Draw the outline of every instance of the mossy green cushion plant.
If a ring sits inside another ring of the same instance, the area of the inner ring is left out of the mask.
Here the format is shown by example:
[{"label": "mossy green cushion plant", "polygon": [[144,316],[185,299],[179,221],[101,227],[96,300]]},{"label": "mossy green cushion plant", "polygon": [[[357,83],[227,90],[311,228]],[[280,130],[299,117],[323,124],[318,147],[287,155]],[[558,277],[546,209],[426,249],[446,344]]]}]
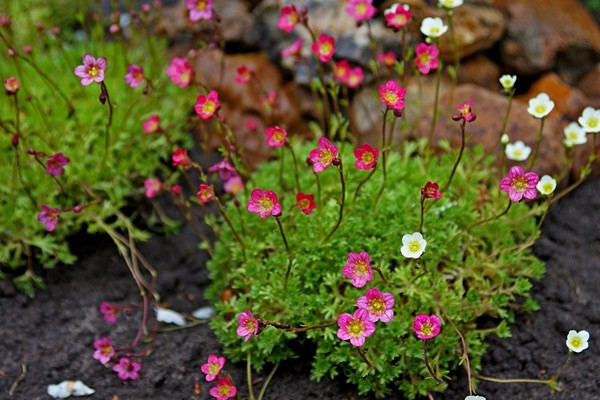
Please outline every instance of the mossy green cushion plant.
[{"label": "mossy green cushion plant", "polygon": [[[294,168],[290,157],[262,164],[252,176],[253,187],[275,192],[282,207],[281,216],[263,218],[244,209],[238,216],[233,203],[225,208],[245,246],[245,258],[240,244],[226,225],[220,228],[213,258],[208,264],[212,283],[207,296],[217,304],[218,314],[211,324],[223,344],[225,353],[235,362],[251,356],[253,367],[260,370],[270,363],[314,353],[312,378],[341,376],[358,387],[360,393],[374,393],[381,398],[398,389],[411,399],[432,391],[444,391],[450,371],[459,367],[463,354],[459,332],[465,338],[471,369],[477,371],[486,346],[483,339],[491,332],[503,337],[511,334],[508,325],[517,301],[527,309],[535,309],[535,303],[528,294],[532,281],[544,273],[543,264],[532,255],[529,248],[539,233],[534,216],[541,206],[532,209],[521,203],[513,203],[508,213],[498,218],[509,202],[508,194],[499,189],[499,176],[480,148],[465,150],[450,187],[439,199],[425,198],[422,235],[426,241],[425,252],[418,258],[407,258],[401,253],[403,235],[417,233],[421,220],[421,190],[429,180],[442,185],[450,178],[458,153],[450,151],[438,157],[420,157],[423,143],[405,142],[402,156],[396,150],[388,153],[385,187],[379,196],[384,180],[380,165],[354,198],[358,184],[369,175],[369,171],[357,169],[351,144],[339,144],[346,189],[344,214],[339,227],[326,239],[339,218],[341,180],[334,166],[317,175],[309,166],[300,167],[298,173],[301,192],[314,194],[316,208],[307,216],[296,204],[297,191]],[[338,337],[338,317],[345,313],[354,314],[358,297],[364,296],[370,287],[394,296],[393,317],[389,322],[375,322],[375,331],[359,348]],[[435,314],[440,316],[442,323],[440,335],[428,341],[428,358],[432,371],[441,381],[433,379],[424,362],[424,342],[415,336],[412,326],[416,314]],[[374,277],[358,289],[342,272],[350,253],[364,252],[369,254]],[[244,338],[238,336],[238,316],[247,310],[259,321],[258,335]],[[299,159],[304,159],[317,144],[293,144]],[[250,199],[247,193],[238,200],[244,206]],[[277,221],[289,245],[288,254]],[[285,277],[291,255],[291,267],[287,283]]]}]

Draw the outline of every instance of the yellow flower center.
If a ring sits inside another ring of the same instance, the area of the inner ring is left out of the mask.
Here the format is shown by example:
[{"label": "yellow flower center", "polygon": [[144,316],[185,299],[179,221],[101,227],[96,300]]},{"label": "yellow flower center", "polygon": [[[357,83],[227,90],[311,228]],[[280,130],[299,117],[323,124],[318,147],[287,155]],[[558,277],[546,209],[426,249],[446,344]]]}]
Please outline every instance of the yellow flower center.
[{"label": "yellow flower center", "polygon": [[333,152],[331,150],[327,149],[326,149],[322,151],[320,155],[319,160],[321,164],[330,164],[333,162],[334,158]]},{"label": "yellow flower center", "polygon": [[398,97],[396,93],[392,91],[387,91],[384,96],[385,101],[391,104],[396,104],[398,100]]},{"label": "yellow flower center", "polygon": [[355,11],[357,15],[362,16],[360,15],[365,15],[368,9],[365,3],[360,3],[355,7]]},{"label": "yellow flower center", "polygon": [[229,395],[231,387],[228,385],[223,385],[218,388],[218,394],[223,397]]},{"label": "yellow flower center", "polygon": [[403,14],[396,14],[394,18],[393,22],[398,25],[402,25],[406,23],[406,16]]},{"label": "yellow flower center", "polygon": [[348,333],[349,333],[353,336],[357,337],[362,333],[363,329],[363,322],[358,319],[354,319],[348,324],[347,329]]},{"label": "yellow flower center", "polygon": [[433,329],[433,327],[431,323],[425,323],[421,326],[420,330],[423,335],[429,335],[432,333]]},{"label": "yellow flower center", "polygon": [[386,309],[385,303],[381,300],[381,299],[377,298],[369,301],[368,306],[369,310],[373,313],[375,314],[379,314],[383,313]]},{"label": "yellow flower center", "polygon": [[419,241],[417,240],[412,240],[414,241],[410,241],[408,245],[408,249],[413,253],[414,253],[418,252],[421,248],[421,245]]},{"label": "yellow flower center", "polygon": [[430,33],[432,34],[436,34],[440,32],[440,29],[437,27],[430,27]]},{"label": "yellow flower center", "polygon": [[518,177],[513,181],[511,186],[517,191],[519,192],[523,192],[528,189],[528,184],[525,178],[523,177]]},{"label": "yellow flower center", "polygon": [[518,149],[514,150],[513,151],[513,156],[516,157],[521,157],[523,154],[522,150]]},{"label": "yellow flower center", "polygon": [[[259,206],[262,211],[270,211],[273,207],[273,201],[269,198],[265,196],[259,200]],[[251,323],[252,327],[255,324]]]},{"label": "yellow flower center", "polygon": [[362,163],[368,164],[372,163],[374,159],[374,154],[371,152],[366,152],[362,154],[361,159],[364,162]]},{"label": "yellow flower center", "polygon": [[202,112],[205,114],[212,114],[215,110],[215,104],[213,101],[209,100],[208,100],[203,104],[202,108]]},{"label": "yellow flower center", "polygon": [[571,339],[571,345],[576,348],[578,348],[582,345],[582,341],[580,337],[575,337]]},{"label": "yellow flower center", "polygon": [[206,1],[199,1],[197,4],[197,8],[199,11],[203,11],[206,10],[207,6],[207,5]]},{"label": "yellow flower center", "polygon": [[208,370],[209,374],[212,375],[216,375],[219,371],[219,366],[218,364],[213,362],[214,363],[210,363]]},{"label": "yellow flower center", "polygon": [[280,142],[284,140],[284,136],[281,130],[275,130],[272,137],[275,141]]},{"label": "yellow flower center", "polygon": [[324,42],[319,45],[320,54],[321,53],[322,55],[326,55],[332,52],[332,47],[330,43],[328,42]]},{"label": "yellow flower center", "polygon": [[599,121],[597,118],[593,118],[593,117],[588,120],[588,126],[592,128],[598,127]]},{"label": "yellow flower center", "polygon": [[367,272],[367,264],[363,261],[357,261],[355,264],[355,268],[356,272],[363,274]]},{"label": "yellow flower center", "polygon": [[542,186],[543,192],[548,193],[552,192],[553,190],[553,184],[550,182],[543,184]]},{"label": "yellow flower center", "polygon": [[189,71],[186,70],[180,74],[180,81],[185,83],[189,83],[191,79],[191,75]]},{"label": "yellow flower center", "polygon": [[102,353],[106,355],[109,355],[111,352],[111,347],[107,345],[106,345],[102,347]]},{"label": "yellow flower center", "polygon": [[545,113],[546,109],[546,106],[542,104],[535,106],[535,111],[537,114],[541,114]]},{"label": "yellow flower center", "polygon": [[94,77],[98,76],[99,72],[99,71],[95,66],[91,68],[90,68],[88,72],[89,77]]},{"label": "yellow flower center", "polygon": [[306,198],[299,201],[300,208],[304,209],[308,209],[310,206],[310,201]]},{"label": "yellow flower center", "polygon": [[431,60],[429,53],[421,53],[419,56],[419,60],[422,64],[426,65],[430,64],[430,58]]}]

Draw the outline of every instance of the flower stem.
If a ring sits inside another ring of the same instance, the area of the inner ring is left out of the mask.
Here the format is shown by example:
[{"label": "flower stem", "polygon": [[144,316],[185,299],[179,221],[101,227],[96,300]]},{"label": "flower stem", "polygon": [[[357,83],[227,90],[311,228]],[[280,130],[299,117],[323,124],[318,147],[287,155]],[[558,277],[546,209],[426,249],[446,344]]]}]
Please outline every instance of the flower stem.
[{"label": "flower stem", "polygon": [[467,348],[466,341],[463,334],[461,332],[457,327],[452,320],[441,306],[438,303],[438,307],[446,319],[450,324],[459,337],[461,342],[463,351],[463,355],[465,362],[465,368],[467,372],[468,387],[469,391],[469,395],[473,395],[473,388],[470,361]]},{"label": "flower stem", "polygon": [[475,227],[499,218],[504,215],[507,214],[512,205],[513,202],[509,199],[508,205],[507,206],[505,210],[498,214],[473,223],[461,231],[456,234],[455,235],[448,243],[452,243],[455,239],[464,234],[468,232],[473,228]]},{"label": "flower stem", "polygon": [[434,108],[432,121],[429,132],[427,142],[427,147],[431,147],[433,139],[433,136],[435,129],[439,116],[439,96],[441,81],[441,74],[443,67],[441,61],[438,67],[436,77],[436,86],[434,98]]},{"label": "flower stem", "polygon": [[466,121],[462,119],[461,130],[461,146],[458,157],[454,165],[448,180],[442,191],[443,193],[447,192],[447,191],[451,184],[456,171],[459,164],[461,160],[465,147],[465,131]]},{"label": "flower stem", "polygon": [[422,229],[424,220],[424,216],[425,206],[424,207],[425,197],[423,196],[421,196],[420,217],[420,223],[417,232],[422,233]]},{"label": "flower stem", "polygon": [[110,145],[109,129],[112,123],[113,113],[113,106],[106,86],[104,81],[100,82],[101,90],[101,95],[105,96],[107,102],[109,107],[109,118],[105,127],[105,151],[103,160],[102,165],[103,165],[107,158]]},{"label": "flower stem", "polygon": [[541,118],[540,123],[540,129],[538,133],[535,138],[536,141],[531,160],[529,167],[529,170],[532,170],[537,158],[542,137],[542,134],[544,126],[545,118]]},{"label": "flower stem", "polygon": [[377,164],[375,164],[371,170],[367,177],[360,181],[355,191],[353,199],[352,204],[354,204],[356,200],[360,190],[365,183],[372,177],[375,172]]},{"label": "flower stem", "polygon": [[249,399],[251,400],[255,400],[253,389],[252,381],[251,366],[251,352],[247,350],[247,356],[246,375],[249,394]]},{"label": "flower stem", "polygon": [[512,101],[514,96],[515,90],[511,89],[508,96],[508,101],[507,110],[505,115],[503,119],[503,123],[500,131],[498,137],[496,144],[494,145],[494,149],[501,143],[501,139],[503,134],[506,133],[506,129],[509,117],[511,111]]},{"label": "flower stem", "polygon": [[443,382],[435,373],[429,363],[428,359],[428,355],[427,348],[428,340],[424,340],[424,361],[428,371],[429,372],[431,376],[436,382],[441,383]]},{"label": "flower stem", "polygon": [[248,261],[247,260],[245,251],[245,247],[244,243],[233,226],[232,222],[231,222],[217,196],[216,195],[212,198],[214,198],[216,204],[219,211],[223,217],[225,221],[231,230],[234,236],[240,245],[242,252],[244,262]]},{"label": "flower stem", "polygon": [[383,166],[383,170],[384,178],[387,174],[387,157],[386,152],[387,154],[386,147],[386,132],[387,116],[390,109],[391,108],[387,107],[383,115],[382,128],[382,154]]},{"label": "flower stem", "polygon": [[288,263],[286,272],[284,280],[284,287],[287,287],[288,278],[291,270],[292,264],[292,254],[285,234],[283,228],[283,226],[280,220],[280,216],[275,216],[276,221],[278,225],[279,230],[285,245],[288,255]]},{"label": "flower stem", "polygon": [[339,162],[338,168],[339,170],[341,185],[341,196],[339,214],[338,219],[335,225],[329,233],[323,242],[327,242],[328,240],[340,226],[343,216],[344,205],[345,199],[345,177],[344,179],[342,160],[338,158]]},{"label": "flower stem", "polygon": [[270,382],[278,368],[280,363],[278,362],[277,362],[267,377],[265,381],[261,387],[261,389],[258,396],[258,400],[262,400],[266,391],[267,388]]},{"label": "flower stem", "polygon": [[300,193],[301,191],[300,182],[299,184],[298,165],[297,158],[294,150],[292,146],[292,145],[287,142],[286,141],[286,146],[289,150],[291,154],[293,159],[294,171],[294,175],[296,186],[297,192]]}]

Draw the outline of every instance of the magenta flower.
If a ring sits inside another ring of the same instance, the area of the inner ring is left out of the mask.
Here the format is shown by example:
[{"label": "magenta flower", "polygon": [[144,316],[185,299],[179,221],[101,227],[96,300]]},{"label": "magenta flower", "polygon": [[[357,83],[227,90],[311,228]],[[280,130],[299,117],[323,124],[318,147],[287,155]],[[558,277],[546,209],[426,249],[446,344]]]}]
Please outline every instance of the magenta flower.
[{"label": "magenta flower", "polygon": [[284,58],[295,56],[299,56],[302,46],[303,42],[301,38],[297,38],[294,42],[285,48],[281,50],[281,57]]},{"label": "magenta flower", "polygon": [[104,338],[94,340],[93,345],[96,350],[93,355],[93,358],[99,361],[103,365],[107,364],[110,360],[115,354],[115,351],[112,345],[111,340],[107,337],[102,337]]},{"label": "magenta flower", "polygon": [[333,68],[333,75],[336,80],[342,83],[347,83],[348,77],[350,70],[350,66],[348,61],[344,59],[338,62],[334,63]]},{"label": "magenta flower", "polygon": [[349,70],[347,78],[346,83],[348,87],[354,89],[361,85],[364,79],[363,69],[359,66],[355,66],[357,67],[352,68]]},{"label": "magenta flower", "polygon": [[348,5],[345,9],[348,15],[349,15],[357,21],[362,21],[370,19],[375,13],[376,9],[372,4],[372,0],[349,0]]},{"label": "magenta flower", "polygon": [[184,167],[184,169],[186,169],[190,167],[192,162],[187,154],[187,150],[179,148],[177,148],[174,152],[171,157],[172,161],[172,165],[175,167],[180,166]]},{"label": "magenta flower", "polygon": [[47,158],[46,163],[46,173],[49,175],[58,176],[62,175],[63,171],[63,167],[68,164],[70,160],[61,153],[57,153]]},{"label": "magenta flower", "polygon": [[220,103],[218,97],[218,93],[213,90],[207,95],[199,95],[195,106],[195,110],[198,115],[204,120],[208,119],[213,116],[219,107]]},{"label": "magenta flower", "polygon": [[160,117],[157,115],[153,115],[143,122],[143,129],[145,134],[149,134],[158,132],[161,130],[160,123]]},{"label": "magenta flower", "polygon": [[125,82],[131,87],[134,88],[140,85],[145,80],[144,73],[144,69],[141,67],[134,64],[129,64],[127,68],[128,72],[124,78]]},{"label": "magenta flower", "polygon": [[402,5],[395,3],[389,8],[384,11],[384,18],[385,16],[387,26],[397,31],[407,25],[411,18],[411,11],[409,5]]},{"label": "magenta flower", "polygon": [[471,107],[474,99],[470,99],[468,103],[460,105],[458,108],[459,113],[452,116],[453,121],[458,121],[462,119],[464,121],[463,123],[474,121],[476,118],[476,114],[471,111]]},{"label": "magenta flower", "polygon": [[320,61],[325,63],[329,61],[332,57],[335,51],[335,39],[327,34],[320,34],[317,40],[313,43],[311,48],[314,55],[318,57]]},{"label": "magenta flower", "polygon": [[363,144],[362,146],[354,150],[354,154],[357,159],[355,165],[357,169],[368,170],[373,168],[377,164],[379,154],[378,150],[372,147],[368,144]]},{"label": "magenta flower", "polygon": [[37,216],[37,220],[45,225],[45,230],[48,232],[52,232],[56,227],[58,222],[58,218],[60,214],[60,209],[47,206],[48,205],[42,205],[40,211]]},{"label": "magenta flower", "polygon": [[428,45],[424,43],[420,43],[416,48],[415,60],[417,68],[422,74],[426,75],[432,70],[438,68],[439,64],[438,58],[439,50],[435,44]]},{"label": "magenta flower", "polygon": [[249,310],[246,310],[238,316],[238,323],[239,325],[236,331],[238,336],[243,336],[245,343],[253,336],[258,334],[259,324],[258,320],[255,318]]},{"label": "magenta flower", "polygon": [[439,186],[437,183],[427,182],[423,188],[421,188],[421,194],[422,198],[433,198],[437,199],[441,198],[442,194],[439,191]]},{"label": "magenta flower", "polygon": [[219,374],[225,363],[225,357],[218,357],[212,353],[208,358],[207,362],[201,366],[201,370],[206,376],[206,381],[213,381]]},{"label": "magenta flower", "polygon": [[292,5],[282,7],[280,17],[278,21],[277,27],[281,30],[286,31],[284,32],[290,33],[294,28],[300,21],[300,17],[297,10],[296,6],[292,4]]},{"label": "magenta flower", "polygon": [[359,347],[363,345],[366,337],[371,336],[375,331],[375,324],[370,320],[370,316],[368,311],[362,308],[360,308],[355,311],[353,315],[346,313],[340,315],[337,321],[339,328],[336,336],[342,340],[349,340],[352,345],[356,347]]},{"label": "magenta flower", "polygon": [[267,145],[274,147],[282,147],[285,143],[286,138],[287,134],[286,130],[283,129],[278,126],[270,127],[265,129],[265,134],[267,137]]},{"label": "magenta flower", "polygon": [[100,312],[103,314],[103,319],[104,317],[105,322],[112,324],[116,323],[117,316],[119,309],[118,307],[112,305],[107,302],[102,302],[99,307]]},{"label": "magenta flower", "polygon": [[314,195],[310,194],[298,193],[296,197],[296,202],[298,206],[303,213],[309,216],[316,207],[316,205],[314,201]]},{"label": "magenta flower", "polygon": [[238,174],[235,168],[229,161],[226,157],[225,159],[210,167],[209,166],[208,172],[218,172],[221,179],[227,180],[233,177],[238,176]]},{"label": "magenta flower", "polygon": [[425,314],[420,314],[415,317],[413,324],[413,329],[417,337],[421,340],[428,340],[433,338],[437,336],[441,329],[441,319],[437,315],[433,314],[429,316]]},{"label": "magenta flower", "polygon": [[157,178],[153,177],[154,178],[149,178],[145,179],[144,183],[145,191],[145,196],[148,198],[152,198],[156,196],[162,189],[162,185],[161,181]]},{"label": "magenta flower", "polygon": [[4,86],[6,94],[9,95],[15,94],[18,91],[19,87],[19,82],[17,78],[13,77],[9,77],[4,80]]},{"label": "magenta flower", "polygon": [[86,86],[94,82],[100,83],[103,82],[104,78],[105,71],[107,64],[106,58],[100,57],[97,59],[88,53],[83,56],[83,65],[77,66],[74,70],[75,75],[81,78],[81,85]]},{"label": "magenta flower", "polygon": [[197,198],[199,199],[200,203],[204,204],[212,200],[214,193],[213,194],[213,190],[210,185],[204,184],[200,184],[199,186],[199,190],[196,194]]},{"label": "magenta flower", "polygon": [[123,356],[115,366],[113,366],[113,371],[117,372],[119,379],[124,381],[129,379],[133,380],[137,380],[139,377],[138,371],[139,372],[141,368],[141,363],[131,361],[127,358]]},{"label": "magenta flower", "polygon": [[382,63],[385,67],[391,68],[394,66],[397,61],[397,56],[391,51],[387,51],[389,52],[382,52],[378,54],[378,61]]},{"label": "magenta flower", "polygon": [[226,400],[236,396],[237,391],[236,387],[232,384],[231,380],[228,376],[224,378],[218,379],[216,381],[216,386],[210,389],[209,394],[218,400]]},{"label": "magenta flower", "polygon": [[337,147],[331,143],[328,139],[324,138],[320,138],[318,141],[318,148],[310,151],[309,158],[313,163],[313,172],[319,173],[323,171],[331,165],[337,157],[338,151]]},{"label": "magenta flower", "polygon": [[258,189],[253,189],[251,193],[251,198],[247,204],[247,210],[252,213],[259,214],[263,219],[271,215],[278,216],[282,213],[280,204],[278,202],[277,196],[274,192],[269,190],[265,191]]},{"label": "magenta flower", "polygon": [[347,256],[347,263],[343,268],[342,272],[345,277],[352,279],[352,283],[355,287],[360,288],[364,286],[369,281],[373,279],[373,273],[370,264],[371,260],[369,254],[365,251],[361,251],[361,253],[350,252]]},{"label": "magenta flower", "polygon": [[236,195],[243,191],[245,186],[243,180],[237,175],[230,178],[225,182],[223,187],[226,193],[230,194],[235,196]]},{"label": "magenta flower", "polygon": [[376,288],[371,288],[367,290],[366,295],[358,298],[357,305],[360,309],[366,309],[369,313],[369,321],[374,322],[380,321],[383,322],[390,322],[394,315],[393,307],[395,303],[394,296],[389,292],[382,293]]},{"label": "magenta flower", "polygon": [[235,80],[237,84],[244,84],[249,82],[254,74],[254,71],[250,69],[245,65],[242,65],[236,69],[237,73]]},{"label": "magenta flower", "polygon": [[391,80],[379,87],[379,93],[381,102],[385,104],[389,108],[396,110],[400,110],[404,107],[404,103],[403,99],[406,93],[406,88],[400,87],[395,81]]},{"label": "magenta flower", "polygon": [[196,22],[202,19],[206,20],[210,20],[213,16],[213,12],[214,0],[186,0],[185,3],[186,7],[189,11],[189,17],[192,22]]},{"label": "magenta flower", "polygon": [[500,180],[499,184],[499,188],[503,191],[507,192],[511,201],[516,202],[520,202],[524,196],[527,199],[533,199],[537,196],[536,187],[539,181],[539,176],[534,172],[524,173],[524,170],[518,166],[514,166],[510,168],[508,176]]},{"label": "magenta flower", "polygon": [[181,57],[173,58],[168,68],[167,67],[167,72],[172,82],[176,84],[182,88],[187,87],[191,83],[193,75],[193,71],[189,63],[186,58]]}]

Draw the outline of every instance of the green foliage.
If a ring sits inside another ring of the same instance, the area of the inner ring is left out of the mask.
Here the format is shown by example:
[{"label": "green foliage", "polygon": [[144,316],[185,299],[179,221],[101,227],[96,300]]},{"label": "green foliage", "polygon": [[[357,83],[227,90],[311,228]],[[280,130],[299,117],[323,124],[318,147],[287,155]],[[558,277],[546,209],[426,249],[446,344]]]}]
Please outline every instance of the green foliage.
[{"label": "green foliage", "polygon": [[[415,154],[419,144],[404,143],[405,157],[392,152],[388,156],[387,180],[381,197],[375,205],[376,195],[383,183],[381,164],[353,202],[356,186],[370,173],[354,168],[352,150],[348,144],[340,145],[346,180],[346,201],[342,225],[328,241],[324,240],[338,218],[340,193],[339,173],[334,166],[318,175],[322,193],[319,200],[315,175],[306,164],[299,174],[302,192],[315,194],[317,209],[310,215],[304,215],[295,205],[293,165],[287,165],[283,174],[283,187],[279,186],[279,163],[275,161],[261,165],[252,178],[257,188],[275,190],[284,210],[281,219],[294,259],[287,287],[283,284],[288,257],[274,217],[263,219],[249,212],[232,219],[236,230],[241,233],[246,247],[247,261],[243,260],[240,246],[226,226],[221,228],[214,256],[208,265],[213,284],[206,295],[217,304],[218,315],[212,322],[212,327],[221,340],[227,355],[234,361],[245,359],[247,351],[251,351],[253,366],[260,370],[268,363],[306,354],[306,349],[315,349],[312,378],[344,376],[362,394],[370,392],[382,398],[399,389],[410,399],[447,388],[431,378],[423,361],[423,342],[417,339],[411,329],[414,316],[421,313],[440,315],[444,323],[441,334],[429,343],[429,358],[435,372],[443,378],[459,366],[462,356],[461,343],[448,318],[454,323],[466,339],[472,368],[477,371],[486,346],[483,339],[488,333],[510,336],[509,324],[518,299],[527,299],[527,308],[532,309],[528,293],[532,279],[538,279],[544,272],[543,264],[532,255],[528,247],[538,232],[534,216],[539,206],[530,209],[522,203],[513,204],[507,216],[467,229],[471,224],[497,214],[506,208],[509,196],[498,189],[498,177],[481,148],[466,151],[449,190],[438,200],[427,199],[423,231],[428,246],[420,260],[405,259],[400,252],[402,236],[417,231],[420,219],[420,189],[428,181],[437,182],[443,187],[458,155],[454,151],[426,162]],[[343,313],[354,313],[356,300],[371,286],[393,294],[396,302],[394,319],[388,323],[376,322],[376,331],[363,346],[365,356],[374,367],[369,367],[351,344],[337,338],[337,317]],[[246,343],[236,333],[237,315],[248,308],[256,317],[297,327],[334,323],[331,327],[292,333],[269,326]],[[341,273],[349,252],[368,251],[374,265],[381,269],[387,283],[377,275],[363,288],[357,289]],[[302,159],[309,154],[311,146],[295,144],[296,153]],[[482,317],[496,322],[496,328],[483,329],[478,324]],[[229,301],[218,300],[225,290],[234,294]],[[231,216],[236,215],[235,205],[229,204],[226,212]]]}]

